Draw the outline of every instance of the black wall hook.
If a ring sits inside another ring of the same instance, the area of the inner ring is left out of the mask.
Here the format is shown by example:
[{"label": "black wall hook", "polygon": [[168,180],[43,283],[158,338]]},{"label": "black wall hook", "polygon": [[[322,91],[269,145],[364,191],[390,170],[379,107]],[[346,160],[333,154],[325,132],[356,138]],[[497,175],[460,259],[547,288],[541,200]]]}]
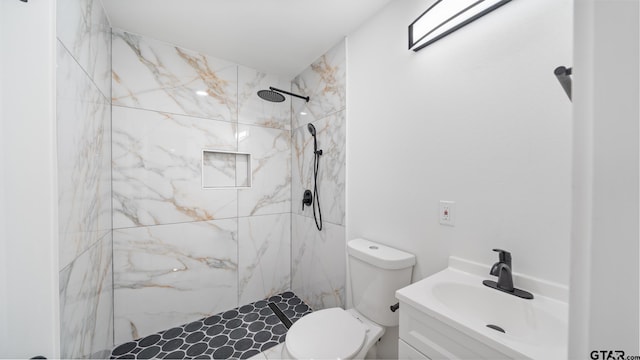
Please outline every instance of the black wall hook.
[{"label": "black wall hook", "polygon": [[554,70],[554,74],[557,78],[570,100],[572,100],[572,80],[570,76],[572,75],[572,68],[567,68],[563,66],[559,66]]}]

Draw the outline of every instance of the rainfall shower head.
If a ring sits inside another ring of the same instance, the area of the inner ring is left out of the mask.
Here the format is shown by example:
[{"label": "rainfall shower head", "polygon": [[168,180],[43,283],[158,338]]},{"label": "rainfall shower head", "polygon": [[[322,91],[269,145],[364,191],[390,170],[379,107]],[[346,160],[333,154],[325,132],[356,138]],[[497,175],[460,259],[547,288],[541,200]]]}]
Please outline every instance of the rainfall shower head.
[{"label": "rainfall shower head", "polygon": [[316,130],[313,124],[311,123],[309,123],[307,127],[309,132],[310,132],[313,137],[317,136],[316,135]]},{"label": "rainfall shower head", "polygon": [[281,94],[275,91],[271,90],[261,90],[257,92],[257,95],[264,100],[272,102],[283,102],[286,98]]},{"label": "rainfall shower head", "polygon": [[292,96],[302,99],[309,103],[310,99],[307,95],[306,97],[283,90],[272,87],[269,87],[269,90],[261,90],[257,92],[258,96],[263,99],[267,101],[274,102],[283,102],[286,98],[281,94],[286,94]]}]

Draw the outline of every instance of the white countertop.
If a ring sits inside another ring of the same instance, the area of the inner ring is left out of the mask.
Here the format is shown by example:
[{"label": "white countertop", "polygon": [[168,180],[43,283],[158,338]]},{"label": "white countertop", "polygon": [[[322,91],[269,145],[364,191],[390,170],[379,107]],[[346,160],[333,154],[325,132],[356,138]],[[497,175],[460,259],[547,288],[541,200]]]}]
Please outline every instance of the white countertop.
[{"label": "white countertop", "polygon": [[[449,265],[463,264],[461,266],[451,267],[397,291],[396,296],[400,302],[411,306],[429,316],[433,317],[458,330],[513,358],[523,358],[553,360],[553,359],[567,359],[568,318],[568,306],[567,302],[537,293],[528,288],[524,288],[514,279],[514,286],[531,292],[535,295],[533,300],[524,299],[484,286],[481,281],[488,279],[497,280],[488,274],[489,267],[486,268],[487,275],[485,277],[458,269],[472,270],[479,265],[460,259],[454,259]],[[554,288],[547,283],[535,285],[535,279],[529,278],[525,283],[537,289],[552,290],[547,292],[565,298],[562,286]],[[488,323],[505,328],[506,334],[486,327]]]}]

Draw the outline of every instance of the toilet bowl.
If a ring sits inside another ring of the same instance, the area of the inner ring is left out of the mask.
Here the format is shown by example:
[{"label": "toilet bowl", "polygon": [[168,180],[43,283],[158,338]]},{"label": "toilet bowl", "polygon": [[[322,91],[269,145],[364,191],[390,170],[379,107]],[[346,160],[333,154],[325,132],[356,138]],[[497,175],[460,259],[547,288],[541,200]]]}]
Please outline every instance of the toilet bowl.
[{"label": "toilet bowl", "polygon": [[367,320],[354,309],[344,310],[340,308],[331,308],[317,311],[306,316],[296,322],[297,326],[291,328],[287,334],[287,339],[283,348],[283,359],[307,359],[311,358],[322,359],[363,359],[377,341],[384,333],[384,328]]},{"label": "toilet bowl", "polygon": [[348,244],[348,262],[350,273],[352,296],[354,308],[346,310],[337,307],[320,310],[305,316],[294,323],[288,331],[282,353],[284,359],[356,359],[375,358],[376,344],[385,331],[385,326],[398,326],[398,314],[390,311],[389,307],[397,302],[394,295],[396,290],[410,284],[412,271],[415,260],[414,255],[380,244],[363,239],[353,239]]}]

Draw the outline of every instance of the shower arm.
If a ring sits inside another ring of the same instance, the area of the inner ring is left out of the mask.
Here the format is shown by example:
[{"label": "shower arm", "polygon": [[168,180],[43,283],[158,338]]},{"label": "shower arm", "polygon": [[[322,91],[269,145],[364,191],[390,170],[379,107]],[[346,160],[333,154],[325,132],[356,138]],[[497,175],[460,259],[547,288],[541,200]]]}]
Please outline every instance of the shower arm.
[{"label": "shower arm", "polygon": [[307,96],[306,97],[296,94],[283,90],[272,87],[269,87],[270,90],[286,94],[292,96],[302,99],[306,100],[306,102],[309,102],[311,97]]}]

